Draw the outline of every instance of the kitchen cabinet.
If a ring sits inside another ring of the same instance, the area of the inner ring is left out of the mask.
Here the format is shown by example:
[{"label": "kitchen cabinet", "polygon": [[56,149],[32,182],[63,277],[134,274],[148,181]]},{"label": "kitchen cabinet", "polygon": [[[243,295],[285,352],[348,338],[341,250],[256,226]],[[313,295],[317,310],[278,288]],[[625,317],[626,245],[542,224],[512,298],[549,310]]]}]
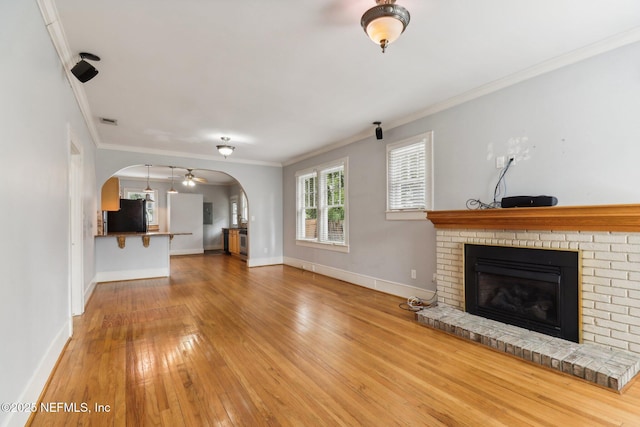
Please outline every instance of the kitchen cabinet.
[{"label": "kitchen cabinet", "polygon": [[120,187],[119,178],[115,177],[112,177],[106,181],[102,187],[101,192],[101,211],[118,211],[120,208]]},{"label": "kitchen cabinet", "polygon": [[230,229],[229,232],[229,252],[236,255],[240,254],[240,240],[239,229]]}]

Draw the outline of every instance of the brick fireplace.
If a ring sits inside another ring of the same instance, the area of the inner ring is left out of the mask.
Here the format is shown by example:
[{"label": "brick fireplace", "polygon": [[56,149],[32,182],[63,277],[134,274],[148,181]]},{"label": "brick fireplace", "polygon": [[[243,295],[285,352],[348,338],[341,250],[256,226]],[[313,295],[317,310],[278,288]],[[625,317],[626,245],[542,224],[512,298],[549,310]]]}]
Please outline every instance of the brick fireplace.
[{"label": "brick fireplace", "polygon": [[[464,289],[464,244],[487,245],[527,248],[565,249],[578,252],[580,265],[581,305],[579,314],[582,327],[581,336],[584,343],[614,350],[622,350],[640,357],[640,205],[610,205],[602,206],[527,208],[454,211],[429,211],[426,216],[436,226],[437,280],[438,302],[448,310],[453,309],[465,312]],[[455,333],[459,327],[448,325],[439,328]],[[429,319],[423,323],[440,325],[440,320]],[[476,331],[458,333],[473,337]],[[476,338],[479,341],[491,338]],[[504,349],[509,345],[502,342]],[[463,321],[470,324],[478,322]],[[452,315],[450,311],[444,317]]]},{"label": "brick fireplace", "polygon": [[582,267],[581,275],[583,342],[592,342],[630,351],[640,354],[640,205],[609,205],[603,206],[498,209],[481,211],[436,211],[428,213],[428,217],[437,227],[437,289],[440,303],[464,310],[463,259],[463,243],[491,245],[579,250]]}]

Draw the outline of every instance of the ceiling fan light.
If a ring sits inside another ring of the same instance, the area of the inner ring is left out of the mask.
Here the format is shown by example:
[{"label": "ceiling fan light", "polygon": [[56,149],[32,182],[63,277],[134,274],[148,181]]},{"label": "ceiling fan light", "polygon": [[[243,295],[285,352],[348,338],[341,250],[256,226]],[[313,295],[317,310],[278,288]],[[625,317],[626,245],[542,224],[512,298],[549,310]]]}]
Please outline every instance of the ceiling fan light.
[{"label": "ceiling fan light", "polygon": [[404,7],[394,4],[396,0],[376,0],[377,5],[365,12],[361,19],[361,26],[373,42],[381,46],[383,53],[384,53],[388,44],[392,43],[399,38],[409,24],[410,18],[410,14]]}]

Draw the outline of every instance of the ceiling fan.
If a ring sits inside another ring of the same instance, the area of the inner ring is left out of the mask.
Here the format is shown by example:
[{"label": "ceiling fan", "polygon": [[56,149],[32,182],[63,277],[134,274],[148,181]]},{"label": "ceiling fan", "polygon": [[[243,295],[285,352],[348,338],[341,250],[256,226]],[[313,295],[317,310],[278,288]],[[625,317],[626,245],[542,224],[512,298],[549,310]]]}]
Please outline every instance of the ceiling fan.
[{"label": "ceiling fan", "polygon": [[192,187],[196,185],[196,181],[198,183],[207,183],[207,180],[203,178],[197,177],[193,174],[193,169],[191,169],[187,168],[187,173],[185,174],[185,178],[183,182],[183,185],[187,186]]}]

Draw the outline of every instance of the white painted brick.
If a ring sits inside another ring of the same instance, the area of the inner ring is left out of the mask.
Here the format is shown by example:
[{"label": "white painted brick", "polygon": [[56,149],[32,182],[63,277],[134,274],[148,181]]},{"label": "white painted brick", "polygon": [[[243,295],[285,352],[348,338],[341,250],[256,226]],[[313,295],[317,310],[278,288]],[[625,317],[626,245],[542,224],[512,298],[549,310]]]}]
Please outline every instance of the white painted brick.
[{"label": "white painted brick", "polygon": [[631,254],[626,254],[628,262],[634,262],[639,263],[640,261],[640,254],[634,253],[629,253]]},{"label": "white painted brick", "polygon": [[612,321],[613,319],[614,321],[613,316],[615,313],[623,315],[626,315],[628,312],[628,307],[614,304],[610,304],[596,301],[595,309],[600,310],[606,311],[612,313]]},{"label": "white painted brick", "polygon": [[595,292],[601,295],[608,296],[613,296],[614,298],[613,304],[616,298],[620,299],[620,297],[627,298],[627,289],[615,288],[608,286],[595,286]]},{"label": "white painted brick", "polygon": [[596,318],[594,318],[590,316],[583,316],[582,320],[582,324],[585,325],[595,325]]},{"label": "white painted brick", "polygon": [[611,318],[611,313],[607,311],[605,311],[598,309],[583,308],[583,316],[589,316],[595,318],[601,318],[606,320],[610,320]]},{"label": "white painted brick", "polygon": [[634,316],[632,317],[640,318],[640,309],[634,308],[630,308],[629,311],[629,315]]},{"label": "white painted brick", "polygon": [[[626,271],[614,270],[599,269],[595,269],[593,274],[599,277],[606,277],[614,279],[626,279],[628,274]],[[583,268],[583,274],[587,274],[586,272],[589,268]]]},{"label": "white painted brick", "polygon": [[593,251],[581,251],[582,259],[594,259],[595,257],[595,252]]},{"label": "white painted brick", "polygon": [[616,287],[624,288],[627,289],[640,290],[640,281],[628,280],[612,280],[611,282],[611,286]]},{"label": "white painted brick", "polygon": [[640,345],[637,345],[633,343],[630,343],[629,346],[629,351],[635,352],[636,353],[640,353]]},{"label": "white painted brick", "polygon": [[597,325],[583,324],[583,331],[593,333],[594,335],[605,336],[611,336],[611,332],[610,329],[596,326]]},{"label": "white painted brick", "polygon": [[620,270],[624,271],[629,272],[629,271],[640,272],[640,263],[624,262],[611,262],[611,268],[615,270]]},{"label": "white painted brick", "polygon": [[640,336],[640,326],[629,326],[629,332],[633,334],[638,335]]},{"label": "white painted brick", "polygon": [[587,250],[596,251],[607,252],[611,250],[611,245],[605,243],[583,242],[578,242],[580,250]]},{"label": "white painted brick", "polygon": [[636,253],[640,253],[640,245],[636,244],[612,244],[611,247],[611,251],[615,252]]},{"label": "white painted brick", "polygon": [[638,290],[628,290],[628,296],[631,298],[640,299],[640,291]]},{"label": "white painted brick", "polygon": [[611,337],[615,338],[629,342],[634,342],[632,343],[640,344],[640,336],[628,333],[617,331],[612,331]]},{"label": "white painted brick", "polygon": [[584,292],[583,290],[583,302],[584,300],[596,302],[611,303],[611,296],[597,293],[589,292]]},{"label": "white painted brick", "polygon": [[602,319],[595,319],[595,324],[600,327],[627,333],[631,331],[629,325],[623,324],[617,322],[613,322],[608,320]]},{"label": "white painted brick", "polygon": [[608,278],[593,276],[585,276],[582,281],[583,289],[584,291],[586,285],[611,286],[612,280]]},{"label": "white painted brick", "polygon": [[579,249],[580,245],[580,243],[578,242],[570,242],[569,245],[569,249],[573,249],[575,250]]},{"label": "white painted brick", "polygon": [[582,291],[585,292],[592,292],[593,294],[595,287],[595,285],[590,284],[586,283],[586,285],[583,281],[582,287]]},{"label": "white painted brick", "polygon": [[599,260],[622,261],[626,261],[627,259],[627,255],[626,253],[618,252],[594,252],[594,258]]},{"label": "white painted brick", "polygon": [[636,299],[624,297],[620,297],[614,296],[612,299],[612,303],[615,304],[624,305],[629,307],[640,308],[640,299]]},{"label": "white painted brick", "polygon": [[633,233],[628,235],[628,243],[633,244],[640,244],[640,233]]},{"label": "white painted brick", "polygon": [[582,300],[582,304],[581,304],[584,309],[593,309],[595,306],[595,301],[589,300],[587,300],[583,298]]},{"label": "white painted brick", "polygon": [[586,342],[595,342],[595,335],[591,333],[585,332],[583,332],[583,341]]},{"label": "white painted brick", "polygon": [[595,274],[595,270],[592,268],[583,268],[582,271],[583,276],[594,276]]},{"label": "white painted brick", "polygon": [[612,234],[607,233],[603,234],[593,234],[593,242],[604,243],[627,243],[627,238],[626,234]]},{"label": "white painted brick", "polygon": [[629,280],[638,281],[640,281],[640,273],[632,272],[630,272],[629,275]]},{"label": "white painted brick", "polygon": [[543,241],[564,241],[566,240],[566,236],[565,234],[557,233],[541,233],[539,239]]},{"label": "white painted brick", "polygon": [[473,231],[461,231],[460,233],[459,231],[459,236],[462,237],[475,237],[477,236],[477,232]]},{"label": "white painted brick", "polygon": [[539,233],[518,232],[516,234],[516,239],[524,241],[530,240],[528,241],[539,240]]},{"label": "white painted brick", "polygon": [[613,338],[608,337],[604,337],[597,335],[595,335],[595,342],[601,344],[607,345],[613,347],[625,350],[627,350],[629,346],[628,342],[621,340]]},{"label": "white painted brick", "polygon": [[611,267],[611,263],[610,261],[591,259],[584,259],[583,262],[583,267],[590,267],[604,269],[610,269]]},{"label": "white painted brick", "polygon": [[[626,315],[622,314],[612,313],[611,316],[611,320],[614,321],[627,324],[636,326],[640,326],[640,317],[631,315]],[[633,309],[629,310],[633,313]],[[639,313],[640,315],[640,309],[639,311],[638,315]]]},{"label": "white painted brick", "polygon": [[564,236],[566,236],[566,240],[576,242],[592,242],[593,240],[593,235],[591,234],[571,233],[568,233]]}]

